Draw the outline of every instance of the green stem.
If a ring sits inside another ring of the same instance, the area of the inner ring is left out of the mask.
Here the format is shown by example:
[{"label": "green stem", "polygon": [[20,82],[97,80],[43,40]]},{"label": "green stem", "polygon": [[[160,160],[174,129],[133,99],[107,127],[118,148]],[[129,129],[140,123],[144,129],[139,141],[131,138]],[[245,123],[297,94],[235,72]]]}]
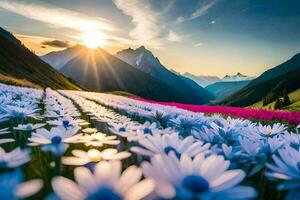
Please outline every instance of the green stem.
[{"label": "green stem", "polygon": [[61,156],[54,155],[55,167],[55,176],[57,176],[61,174]]}]

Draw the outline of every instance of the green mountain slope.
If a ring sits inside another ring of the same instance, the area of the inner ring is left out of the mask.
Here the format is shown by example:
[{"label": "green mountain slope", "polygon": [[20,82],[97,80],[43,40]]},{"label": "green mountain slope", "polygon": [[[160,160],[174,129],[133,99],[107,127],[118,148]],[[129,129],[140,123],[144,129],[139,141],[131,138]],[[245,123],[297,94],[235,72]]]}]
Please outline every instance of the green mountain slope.
[{"label": "green mountain slope", "polygon": [[[300,89],[298,89],[288,94],[289,98],[291,102],[291,104],[282,108],[282,110],[295,111],[300,111]],[[260,101],[248,107],[252,108],[267,109],[273,109],[275,104],[275,101],[272,102],[264,106],[262,101]]]},{"label": "green mountain slope", "polygon": [[300,54],[297,54],[289,60],[282,64],[267,71],[252,81],[242,89],[231,95],[218,103],[223,105],[238,106],[248,106],[253,104],[259,101],[264,97],[271,93],[278,94],[282,93],[282,91],[291,92],[299,88],[300,88],[300,76],[299,72],[300,68]]},{"label": "green mountain slope", "polygon": [[43,61],[37,56],[20,43],[22,42],[18,40],[11,34],[3,29],[0,28],[0,73],[6,76],[11,77],[17,79],[24,79],[34,84],[38,85],[42,87],[51,87],[55,89],[80,89],[80,87],[74,83],[54,69],[48,64]]}]

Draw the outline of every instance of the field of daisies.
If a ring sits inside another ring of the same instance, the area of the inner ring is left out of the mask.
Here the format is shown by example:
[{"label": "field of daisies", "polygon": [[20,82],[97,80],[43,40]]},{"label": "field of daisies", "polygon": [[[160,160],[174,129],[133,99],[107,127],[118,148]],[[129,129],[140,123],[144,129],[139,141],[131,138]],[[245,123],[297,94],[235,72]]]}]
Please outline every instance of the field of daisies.
[{"label": "field of daisies", "polygon": [[0,84],[0,200],[24,199],[69,200],[140,200],[172,199],[197,200],[260,199],[270,200],[275,199],[284,199],[295,200],[300,199],[300,126],[286,123],[267,123],[212,114],[197,113],[170,106],[156,104],[109,94],[75,91],[53,90],[49,88],[42,90]]}]

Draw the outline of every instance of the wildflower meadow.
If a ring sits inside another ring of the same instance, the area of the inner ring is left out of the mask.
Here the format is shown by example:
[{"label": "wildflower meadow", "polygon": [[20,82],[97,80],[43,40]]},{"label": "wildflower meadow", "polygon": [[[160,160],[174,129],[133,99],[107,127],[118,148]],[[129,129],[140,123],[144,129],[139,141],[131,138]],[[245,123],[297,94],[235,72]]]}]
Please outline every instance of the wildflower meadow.
[{"label": "wildflower meadow", "polygon": [[[300,198],[300,124],[299,113],[292,114],[270,111],[256,111],[239,108],[201,107],[195,111],[192,106],[164,105],[154,102],[102,93],[66,90],[36,89],[0,84],[0,200],[18,199],[75,200],[141,200],[173,199],[196,200],[216,200],[251,199],[278,200],[282,199],[295,200]],[[273,120],[271,124],[262,123],[258,120]]]}]

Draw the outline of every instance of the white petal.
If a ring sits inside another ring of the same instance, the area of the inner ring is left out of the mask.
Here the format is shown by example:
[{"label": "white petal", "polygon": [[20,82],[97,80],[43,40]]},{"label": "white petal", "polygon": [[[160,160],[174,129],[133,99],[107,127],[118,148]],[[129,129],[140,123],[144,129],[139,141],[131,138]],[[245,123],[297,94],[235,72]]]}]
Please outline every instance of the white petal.
[{"label": "white petal", "polygon": [[88,169],[84,167],[79,167],[74,170],[74,175],[75,179],[80,186],[90,193],[93,191],[97,188],[97,184],[94,176],[89,169]]},{"label": "white petal", "polygon": [[125,196],[125,200],[139,200],[145,197],[151,193],[154,189],[155,188],[155,184],[153,180],[149,179],[146,179],[132,186],[127,192]]},{"label": "white petal", "polygon": [[65,200],[83,200],[87,195],[87,193],[74,182],[73,181],[63,177],[54,177],[51,182],[52,183],[52,187],[55,193],[60,199]]},{"label": "white petal", "polygon": [[110,182],[109,181],[112,175],[112,170],[111,163],[110,163],[106,161],[100,161],[95,167],[95,173],[94,171],[97,181],[97,183],[100,185],[105,184],[103,183],[110,184]]},{"label": "white petal", "polygon": [[176,195],[176,191],[173,185],[169,183],[165,182],[156,182],[155,192],[161,197],[167,199],[171,199]]},{"label": "white petal", "polygon": [[130,150],[135,153],[146,156],[152,156],[153,154],[154,153],[150,151],[139,147],[132,147]]},{"label": "white petal", "polygon": [[14,139],[8,138],[3,138],[5,139],[0,139],[0,144],[8,143],[16,141]]},{"label": "white petal", "polygon": [[117,150],[115,149],[109,148],[107,149],[106,149],[101,152],[101,156],[104,158],[108,158],[112,156],[112,155],[117,153]]},{"label": "white petal", "polygon": [[26,198],[31,196],[37,193],[43,186],[43,181],[39,179],[34,179],[36,180],[31,180],[23,183],[17,186],[16,192],[15,195],[19,198]]},{"label": "white petal", "polygon": [[210,185],[214,191],[220,191],[228,189],[234,186],[239,183],[243,180],[245,176],[245,172],[244,172],[241,170],[229,170],[224,173],[219,177],[211,182]]},{"label": "white petal", "polygon": [[117,184],[118,192],[122,194],[125,194],[128,189],[133,185],[137,183],[141,178],[142,177],[142,173],[141,169],[140,169],[135,166],[130,166],[124,171],[119,180]]},{"label": "white petal", "polygon": [[109,159],[114,160],[121,160],[127,158],[131,156],[131,153],[124,151],[125,152],[121,152],[111,156]]},{"label": "white petal", "polygon": [[70,165],[79,166],[84,165],[90,161],[88,159],[73,157],[62,157],[62,163],[65,165]]},{"label": "white petal", "polygon": [[74,156],[83,158],[87,157],[87,152],[86,152],[82,150],[76,149],[72,151],[72,153]]},{"label": "white petal", "polygon": [[192,174],[193,172],[192,159],[188,156],[184,154],[182,154],[180,160],[180,164],[183,170],[186,174]]}]

